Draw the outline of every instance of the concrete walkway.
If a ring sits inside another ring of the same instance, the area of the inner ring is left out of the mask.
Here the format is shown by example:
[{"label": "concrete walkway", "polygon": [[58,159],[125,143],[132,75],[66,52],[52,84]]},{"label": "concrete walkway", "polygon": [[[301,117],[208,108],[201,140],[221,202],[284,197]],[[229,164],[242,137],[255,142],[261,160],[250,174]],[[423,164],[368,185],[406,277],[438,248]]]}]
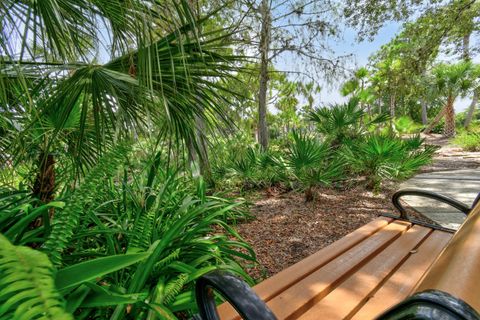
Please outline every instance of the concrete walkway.
[{"label": "concrete walkway", "polygon": [[[418,188],[430,191],[438,192],[458,200],[470,206],[480,191],[480,168],[478,169],[467,169],[432,172],[419,174],[401,184],[400,188]],[[401,198],[409,205],[427,217],[445,227],[457,229],[464,219],[464,214],[455,209],[431,199],[423,198],[416,196],[406,196]]]}]

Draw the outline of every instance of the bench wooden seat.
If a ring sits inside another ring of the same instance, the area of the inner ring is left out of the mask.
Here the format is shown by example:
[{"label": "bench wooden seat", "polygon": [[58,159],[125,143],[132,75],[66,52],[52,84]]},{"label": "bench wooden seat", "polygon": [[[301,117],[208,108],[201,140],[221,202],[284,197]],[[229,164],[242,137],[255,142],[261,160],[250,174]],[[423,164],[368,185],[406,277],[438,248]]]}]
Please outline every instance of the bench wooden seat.
[{"label": "bench wooden seat", "polygon": [[[422,276],[454,234],[448,232],[436,230],[389,218],[380,218],[357,230],[313,255],[255,286],[254,290],[262,300],[266,302],[278,319],[318,319],[318,313],[325,319],[341,319],[355,317],[359,319],[370,319],[406,298]],[[239,318],[236,311],[228,304],[224,304],[219,307],[220,318],[226,320]]]},{"label": "bench wooden seat", "polygon": [[[253,289],[257,296],[265,302],[277,319],[373,319],[417,292],[433,289],[452,294],[468,304],[476,310],[480,310],[480,289],[474,289],[480,286],[480,217],[480,206],[477,205],[471,215],[456,234],[452,231],[428,225],[387,217],[380,217],[305,259],[258,284]],[[218,307],[219,318],[227,320],[241,319],[236,310],[227,302]]]}]

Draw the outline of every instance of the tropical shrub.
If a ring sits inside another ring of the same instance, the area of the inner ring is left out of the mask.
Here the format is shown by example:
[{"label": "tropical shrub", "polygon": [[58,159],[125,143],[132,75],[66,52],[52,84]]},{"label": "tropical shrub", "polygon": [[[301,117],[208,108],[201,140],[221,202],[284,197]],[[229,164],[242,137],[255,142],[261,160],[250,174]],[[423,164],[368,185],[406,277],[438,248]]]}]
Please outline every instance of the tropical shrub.
[{"label": "tropical shrub", "polygon": [[270,150],[266,151],[262,151],[259,147],[254,147],[250,146],[242,150],[237,150],[236,154],[232,152],[228,155],[231,160],[227,162],[228,177],[232,180],[233,185],[238,185],[239,181],[241,189],[245,190],[246,189],[269,187],[280,183],[287,180],[284,161],[279,152],[275,152]]},{"label": "tropical shrub", "polygon": [[473,152],[480,151],[480,134],[479,132],[471,131],[463,131],[455,137],[454,142],[455,144],[460,146],[464,150]]},{"label": "tropical shrub", "polygon": [[[256,262],[254,253],[229,224],[247,216],[241,208],[243,202],[207,195],[201,178],[193,179],[186,173],[171,169],[161,170],[165,163],[153,162],[148,168],[121,166],[130,150],[121,147],[101,158],[98,165],[91,170],[75,191],[66,191],[56,202],[42,205],[23,192],[6,191],[0,202],[0,219],[4,222],[0,242],[0,301],[5,315],[20,319],[36,319],[43,315],[54,315],[61,319],[81,318],[138,319],[175,319],[177,314],[195,312],[195,302],[192,289],[195,279],[211,270],[225,269],[240,275],[253,285],[253,280],[245,273],[239,263],[243,261]],[[31,225],[37,217],[45,217],[40,228]],[[31,244],[35,249],[13,244]],[[55,211],[52,222],[50,212],[53,207]]]},{"label": "tropical shrub", "polygon": [[309,113],[308,119],[316,124],[317,130],[325,136],[332,146],[337,147],[339,146],[347,140],[355,138],[365,133],[369,126],[381,124],[388,120],[388,116],[385,114],[379,114],[378,116],[371,118],[367,115],[366,111],[360,107],[359,100],[358,98],[351,98],[348,103],[334,105],[329,107],[325,107],[314,110]]},{"label": "tropical shrub", "polygon": [[394,119],[394,126],[397,132],[403,134],[408,134],[417,133],[421,130],[422,126],[422,125],[417,123],[407,116],[402,116]]},{"label": "tropical shrub", "polygon": [[402,140],[401,138],[385,135],[376,135],[370,134],[361,139],[351,142],[343,149],[343,153],[353,171],[366,177],[366,185],[368,189],[379,190],[384,179],[395,180],[408,178],[412,175],[422,166],[430,163],[436,148],[431,146],[422,147],[424,141],[418,136],[408,139]]},{"label": "tropical shrub", "polygon": [[293,131],[292,134],[293,139],[288,148],[286,155],[286,163],[296,181],[299,182],[305,193],[305,197],[306,201],[311,201],[314,197],[313,190],[314,186],[329,185],[334,181],[341,180],[343,163],[341,159],[334,156],[331,148],[328,143],[322,142],[317,138],[304,133]]}]

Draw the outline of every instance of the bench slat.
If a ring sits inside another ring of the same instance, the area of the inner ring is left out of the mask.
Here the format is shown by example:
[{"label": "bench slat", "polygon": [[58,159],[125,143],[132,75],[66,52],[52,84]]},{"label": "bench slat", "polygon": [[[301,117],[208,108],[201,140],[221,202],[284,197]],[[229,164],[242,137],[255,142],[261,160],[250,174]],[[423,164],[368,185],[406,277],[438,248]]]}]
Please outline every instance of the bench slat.
[{"label": "bench slat", "polygon": [[384,311],[401,301],[411,294],[411,292],[420,279],[451,238],[453,234],[435,230],[431,234],[401,266],[381,287],[374,295],[355,315],[352,319],[356,320],[373,319]]},{"label": "bench slat", "polygon": [[400,264],[409,256],[411,250],[413,250],[431,233],[431,229],[416,225],[411,228],[381,252],[370,260],[360,269],[353,274],[340,285],[298,319],[305,320],[317,320],[320,314],[324,319],[334,320],[337,319],[350,319],[375,290],[396,268]]},{"label": "bench slat", "polygon": [[280,294],[267,303],[268,305],[279,319],[294,319],[305,312],[331,292],[336,286],[362,266],[368,260],[379,253],[410,227],[410,223],[400,221],[396,221],[387,225],[381,232],[377,232],[346,252],[339,256],[329,263]]},{"label": "bench slat", "polygon": [[[286,269],[280,272],[273,277],[267,279],[254,287],[255,291],[263,301],[268,301],[291,286],[300,281],[342,254],[374,234],[380,231],[393,221],[393,218],[380,217],[356,230],[337,241]],[[238,319],[239,317],[235,310],[226,302],[218,307],[220,318],[226,320]]]}]

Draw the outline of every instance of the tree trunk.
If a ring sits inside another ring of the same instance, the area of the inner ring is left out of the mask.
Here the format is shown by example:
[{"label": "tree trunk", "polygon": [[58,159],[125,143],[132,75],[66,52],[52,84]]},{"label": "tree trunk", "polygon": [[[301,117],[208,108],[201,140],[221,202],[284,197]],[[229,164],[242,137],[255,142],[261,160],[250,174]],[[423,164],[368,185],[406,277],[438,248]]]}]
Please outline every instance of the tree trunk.
[{"label": "tree trunk", "polygon": [[210,164],[208,154],[208,148],[206,136],[206,132],[205,119],[201,117],[196,117],[197,133],[198,158],[199,162],[200,170],[201,175],[203,176],[206,182],[210,185],[213,183]]},{"label": "tree trunk", "polygon": [[34,183],[32,192],[34,196],[41,200],[44,203],[48,203],[54,200],[55,187],[55,159],[53,154],[48,154],[41,152],[38,159],[39,163],[38,170]]},{"label": "tree trunk", "polygon": [[469,32],[469,33],[463,36],[463,49],[462,58],[467,61],[468,61],[471,59],[470,54],[470,40],[471,32]]},{"label": "tree trunk", "polygon": [[472,101],[468,109],[468,111],[465,119],[464,126],[466,128],[468,128],[473,118],[474,112],[479,99],[478,93],[479,92],[475,91],[473,96]]},{"label": "tree trunk", "polygon": [[393,129],[393,122],[395,115],[395,94],[391,94],[393,95],[390,95],[390,103],[389,107],[390,111],[390,129]]},{"label": "tree trunk", "polygon": [[263,150],[267,150],[268,146],[268,128],[266,116],[267,116],[267,95],[269,76],[268,72],[270,37],[271,21],[269,4],[269,0],[262,0],[261,8],[262,22],[260,45],[260,68],[258,104],[259,104],[258,111],[258,140]]},{"label": "tree trunk", "polygon": [[[208,184],[212,184],[213,183],[210,164],[209,165],[208,150],[208,146],[206,136],[206,127],[204,115],[204,111],[202,109],[202,116],[195,116],[196,136],[196,150],[191,142],[188,147],[190,155],[189,158],[190,161],[198,161],[200,173]],[[200,16],[200,8],[198,0],[190,0],[189,2],[191,9],[197,20],[199,20]],[[201,26],[198,26],[198,32],[201,33]]]},{"label": "tree trunk", "polygon": [[422,119],[422,123],[423,125],[427,125],[428,124],[427,107],[427,103],[426,99],[422,99],[421,104],[421,111],[422,111],[421,115]]},{"label": "tree trunk", "polygon": [[[464,123],[464,127],[467,128],[470,124],[472,120],[476,105],[477,105],[479,97],[478,98],[478,93],[475,89],[474,93],[471,104],[470,104]],[[470,61],[471,58],[470,53],[470,42],[471,30],[470,32],[463,36],[463,51],[462,58],[466,61]]]},{"label": "tree trunk", "polygon": [[449,137],[454,137],[456,132],[455,123],[454,99],[451,95],[450,95],[447,100],[447,103],[445,117],[444,136]]},{"label": "tree trunk", "polygon": [[194,143],[192,139],[188,139],[188,141],[186,141],[186,145],[188,152],[188,160],[189,164],[193,163],[197,161],[197,154]]},{"label": "tree trunk", "polygon": [[445,106],[436,116],[432,122],[430,124],[424,131],[425,134],[429,134],[431,131],[439,122],[445,114],[447,109],[447,106]]}]

